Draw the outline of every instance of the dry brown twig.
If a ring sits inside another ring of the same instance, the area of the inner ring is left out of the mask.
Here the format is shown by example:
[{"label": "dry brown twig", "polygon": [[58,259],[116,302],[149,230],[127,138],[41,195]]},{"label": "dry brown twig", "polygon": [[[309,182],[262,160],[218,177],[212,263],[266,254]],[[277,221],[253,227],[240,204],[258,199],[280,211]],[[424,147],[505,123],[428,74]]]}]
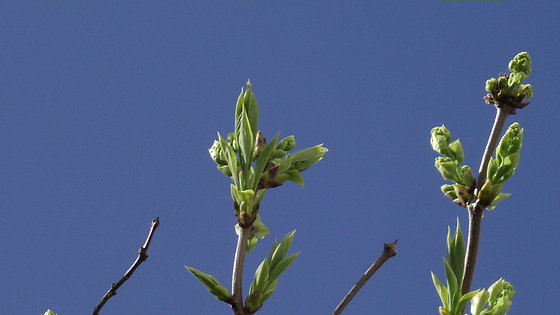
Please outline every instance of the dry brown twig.
[{"label": "dry brown twig", "polygon": [[147,238],[143,246],[138,250],[138,256],[132,266],[128,269],[124,275],[117,283],[112,283],[111,287],[107,293],[103,297],[99,303],[94,309],[92,315],[98,315],[100,311],[109,299],[117,294],[117,289],[129,279],[137,268],[139,267],[141,263],[145,261],[149,256],[147,252],[156,229],[159,225],[159,217],[152,221],[151,227]]}]

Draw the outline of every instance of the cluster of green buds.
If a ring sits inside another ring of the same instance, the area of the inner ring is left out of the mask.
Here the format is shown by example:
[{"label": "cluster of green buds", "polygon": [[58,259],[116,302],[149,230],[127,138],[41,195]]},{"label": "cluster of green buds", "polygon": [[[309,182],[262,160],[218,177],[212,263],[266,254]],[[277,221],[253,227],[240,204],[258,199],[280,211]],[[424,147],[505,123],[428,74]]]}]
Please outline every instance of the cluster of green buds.
[{"label": "cluster of green buds", "polygon": [[496,149],[496,158],[490,158],[487,171],[487,180],[478,194],[478,198],[490,210],[494,209],[498,202],[505,199],[512,194],[501,192],[504,182],[510,178],[514,173],[519,162],[523,136],[523,130],[517,122],[510,126],[502,138]]},{"label": "cluster of green buds", "polygon": [[447,286],[444,285],[433,272],[431,273],[433,282],[443,305],[439,307],[439,315],[461,315],[461,311],[465,306],[480,290],[472,291],[463,295],[461,292],[462,282],[466,252],[464,238],[460,228],[459,219],[457,219],[457,226],[455,234],[451,237],[450,229],[448,226],[447,243],[447,259],[443,258],[447,281]]},{"label": "cluster of green buds", "polygon": [[464,158],[464,152],[460,140],[453,141],[449,130],[443,125],[440,127],[436,127],[431,130],[431,138],[430,140],[433,150],[443,155],[435,159],[435,166],[441,174],[444,179],[453,181],[457,184],[451,185],[445,184],[440,187],[445,196],[449,197],[456,203],[465,207],[473,198],[474,191],[476,186],[476,181],[470,167],[466,165],[461,165]]},{"label": "cluster of green buds", "polygon": [[[209,151],[212,158],[217,164],[218,169],[228,176],[232,178],[231,193],[234,204],[234,209],[239,226],[244,228],[253,226],[258,217],[259,206],[267,189],[277,187],[288,181],[292,181],[303,186],[304,181],[300,173],[319,161],[328,150],[321,145],[316,146],[288,154],[297,145],[293,135],[278,141],[280,133],[278,133],[269,144],[258,129],[258,104],[249,81],[246,92],[242,89],[237,101],[235,116],[235,131],[229,134],[225,140],[218,132],[218,140],[215,140]],[[267,229],[259,220],[261,227],[261,232]],[[255,240],[254,232],[251,236],[251,241]]]},{"label": "cluster of green buds", "polygon": [[515,291],[510,283],[501,278],[491,285],[487,292],[484,288],[472,298],[470,311],[472,315],[506,315],[512,304],[512,298],[516,291]]},{"label": "cluster of green buds", "polygon": [[276,287],[278,278],[291,264],[297,257],[300,252],[287,256],[289,250],[292,242],[295,231],[292,231],[285,236],[282,241],[278,244],[278,240],[276,239],[270,252],[267,258],[260,264],[255,273],[254,279],[251,285],[249,294],[246,299],[245,304],[245,308],[248,314],[252,314],[259,310],[263,304],[273,293]]},{"label": "cluster of green buds", "polygon": [[513,60],[510,61],[509,66],[510,74],[500,74],[499,79],[493,78],[486,81],[486,90],[488,93],[484,98],[487,104],[494,104],[499,107],[505,105],[509,105],[511,109],[511,113],[514,114],[516,108],[522,108],[528,105],[529,101],[524,101],[524,97],[531,98],[533,95],[533,87],[529,84],[522,84],[523,80],[529,76],[531,72],[531,58],[527,52],[521,52],[515,56]]},{"label": "cluster of green buds", "polygon": [[514,173],[519,162],[523,136],[523,130],[518,123],[513,123],[508,129],[501,139],[496,150],[496,158],[490,158],[487,170],[487,179],[475,198],[476,179],[474,177],[471,168],[466,165],[461,165],[464,158],[464,154],[462,146],[458,139],[453,142],[449,130],[444,126],[432,128],[430,141],[433,149],[442,155],[435,159],[435,166],[441,174],[444,179],[453,181],[456,183],[451,185],[447,184],[442,185],[441,189],[444,195],[452,199],[454,203],[458,204],[465,207],[470,203],[478,200],[483,206],[489,210],[495,209],[497,203],[510,196],[510,194],[501,192],[504,182],[510,178]]}]

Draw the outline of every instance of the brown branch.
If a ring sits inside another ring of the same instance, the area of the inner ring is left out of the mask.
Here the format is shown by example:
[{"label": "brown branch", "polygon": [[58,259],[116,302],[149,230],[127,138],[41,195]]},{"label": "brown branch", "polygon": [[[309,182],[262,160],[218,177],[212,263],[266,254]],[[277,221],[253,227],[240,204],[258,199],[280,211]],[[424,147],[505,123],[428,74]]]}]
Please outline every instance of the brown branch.
[{"label": "brown branch", "polygon": [[393,243],[385,243],[383,252],[369,268],[354,286],[347,294],[333,312],[332,315],[337,315],[341,314],[344,309],[350,302],[358,292],[373,275],[386,261],[397,254],[396,246],[397,240]]},{"label": "brown branch", "polygon": [[244,260],[247,248],[247,242],[249,238],[252,227],[241,227],[239,233],[234,262],[232,277],[232,303],[230,303],[232,307],[233,313],[236,315],[245,315],[246,313],[243,306],[242,285],[243,277],[243,272]]},{"label": "brown branch", "polygon": [[117,283],[112,283],[111,287],[107,293],[103,297],[98,305],[94,309],[92,315],[98,315],[100,311],[109,299],[117,294],[117,289],[129,279],[142,262],[144,262],[149,256],[147,252],[156,229],[159,225],[159,217],[152,221],[151,227],[146,241],[142,247],[140,247],[136,260],[124,275]]}]

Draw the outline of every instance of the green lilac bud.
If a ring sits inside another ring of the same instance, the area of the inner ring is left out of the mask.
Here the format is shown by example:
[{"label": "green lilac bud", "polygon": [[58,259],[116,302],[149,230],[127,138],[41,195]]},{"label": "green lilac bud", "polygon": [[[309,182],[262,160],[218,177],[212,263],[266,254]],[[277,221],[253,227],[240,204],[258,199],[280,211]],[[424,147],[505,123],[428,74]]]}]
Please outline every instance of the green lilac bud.
[{"label": "green lilac bud", "polygon": [[499,184],[493,185],[491,181],[487,180],[486,182],[478,193],[478,199],[482,202],[482,206],[486,207],[485,208],[489,206],[500,193],[503,186],[503,185]]},{"label": "green lilac bud", "polygon": [[455,155],[453,151],[449,147],[452,139],[449,130],[443,125],[440,127],[436,127],[431,130],[431,135],[430,142],[432,146],[433,150],[447,157],[455,159]]},{"label": "green lilac bud", "polygon": [[276,158],[275,159],[284,157],[287,153],[287,152],[283,150],[279,150],[277,149],[273,151],[271,155],[272,158]]},{"label": "green lilac bud", "polygon": [[295,147],[296,143],[295,139],[293,135],[290,136],[285,138],[280,141],[276,147],[276,148],[280,150],[289,151],[293,149]]},{"label": "green lilac bud", "polygon": [[450,144],[449,145],[449,149],[454,153],[455,159],[459,165],[460,164],[461,164],[464,158],[464,152],[461,143],[459,139],[458,139]]},{"label": "green lilac bud", "polygon": [[457,195],[455,191],[454,185],[451,185],[445,184],[441,186],[441,190],[444,194],[445,196],[450,198],[452,199],[456,199],[457,197]]},{"label": "green lilac bud", "polygon": [[214,142],[212,146],[209,150],[210,155],[213,160],[219,165],[227,165],[226,159],[223,151],[222,151],[220,143],[216,140],[214,140]]},{"label": "green lilac bud", "polygon": [[444,179],[448,180],[452,180],[458,183],[462,183],[462,176],[460,173],[459,167],[456,162],[452,158],[448,157],[437,157],[435,160],[435,166],[441,174]]},{"label": "green lilac bud", "polygon": [[495,282],[488,290],[490,294],[488,301],[489,304],[486,310],[480,314],[497,315],[505,315],[508,311],[512,304],[512,299],[516,291],[514,290],[512,285],[508,282],[501,278]]},{"label": "green lilac bud", "polygon": [[484,289],[480,291],[472,298],[470,311],[472,315],[480,315],[484,308],[484,307],[487,303],[490,296],[490,293]]},{"label": "green lilac bud", "polygon": [[290,169],[295,170],[301,172],[307,169],[322,159],[325,153],[328,152],[328,149],[324,147],[323,148],[322,144],[316,146],[301,150],[291,154],[287,155],[285,159],[290,159],[291,164]]},{"label": "green lilac bud", "polygon": [[453,200],[453,202],[464,207],[466,207],[468,201],[469,202],[472,198],[472,188],[461,185],[455,184],[456,185],[452,185],[454,192],[457,197]]},{"label": "green lilac bud", "polygon": [[508,129],[498,144],[496,151],[496,160],[491,159],[488,169],[487,176],[493,183],[497,184],[505,182],[508,179],[514,174],[515,170],[519,163],[521,146],[522,146],[523,130],[518,123],[513,123]]},{"label": "green lilac bud", "polygon": [[242,112],[245,112],[247,116],[249,124],[251,128],[251,134],[256,135],[258,131],[258,119],[259,115],[258,110],[258,104],[255,96],[252,90],[252,86],[249,80],[247,83],[247,89],[245,93],[244,92],[243,87],[237,101],[235,117],[236,127],[236,132],[238,127],[238,122],[241,122]]},{"label": "green lilac bud", "polygon": [[531,84],[521,84],[516,91],[517,93],[518,91],[518,95],[524,95],[524,97],[528,98],[532,98],[533,94],[533,88]]},{"label": "green lilac bud", "polygon": [[531,72],[531,59],[528,53],[526,52],[521,52],[515,56],[513,60],[511,60],[508,67],[512,73],[523,73],[525,76],[529,76]]},{"label": "green lilac bud", "polygon": [[510,77],[508,79],[508,86],[511,87],[515,87],[521,84],[521,83],[526,77],[524,73],[512,73]]},{"label": "green lilac bud", "polygon": [[460,170],[462,175],[462,181],[461,183],[466,186],[471,186],[474,182],[475,180],[472,171],[470,167],[466,165],[463,165]]},{"label": "green lilac bud", "polygon": [[497,93],[498,91],[498,83],[497,79],[493,78],[490,79],[486,81],[486,86],[485,88],[487,92],[493,93]]},{"label": "green lilac bud", "polygon": [[498,80],[498,88],[500,91],[508,88],[508,77],[506,76],[500,76]]}]

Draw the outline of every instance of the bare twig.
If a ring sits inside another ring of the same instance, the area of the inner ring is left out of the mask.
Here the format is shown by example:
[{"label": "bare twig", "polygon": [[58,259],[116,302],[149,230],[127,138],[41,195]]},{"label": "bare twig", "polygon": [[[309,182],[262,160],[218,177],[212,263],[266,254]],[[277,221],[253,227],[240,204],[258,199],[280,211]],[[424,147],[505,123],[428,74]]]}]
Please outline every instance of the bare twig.
[{"label": "bare twig", "polygon": [[112,283],[111,287],[107,293],[103,297],[98,305],[94,309],[92,315],[98,315],[100,311],[108,300],[112,297],[117,294],[117,289],[129,279],[142,262],[144,262],[149,256],[147,252],[156,229],[159,225],[159,217],[152,221],[151,227],[146,241],[142,247],[140,247],[136,260],[123,276],[117,283]]},{"label": "bare twig", "polygon": [[359,280],[347,294],[333,312],[332,315],[336,315],[341,314],[344,309],[350,302],[358,292],[373,275],[386,261],[397,254],[396,246],[397,240],[393,243],[385,243],[383,252],[369,268]]},{"label": "bare twig", "polygon": [[242,291],[243,273],[244,260],[247,248],[247,243],[250,235],[251,227],[241,227],[238,239],[233,269],[232,278],[232,302],[231,304],[234,314],[239,315],[244,315],[246,314],[243,307],[243,295]]}]

